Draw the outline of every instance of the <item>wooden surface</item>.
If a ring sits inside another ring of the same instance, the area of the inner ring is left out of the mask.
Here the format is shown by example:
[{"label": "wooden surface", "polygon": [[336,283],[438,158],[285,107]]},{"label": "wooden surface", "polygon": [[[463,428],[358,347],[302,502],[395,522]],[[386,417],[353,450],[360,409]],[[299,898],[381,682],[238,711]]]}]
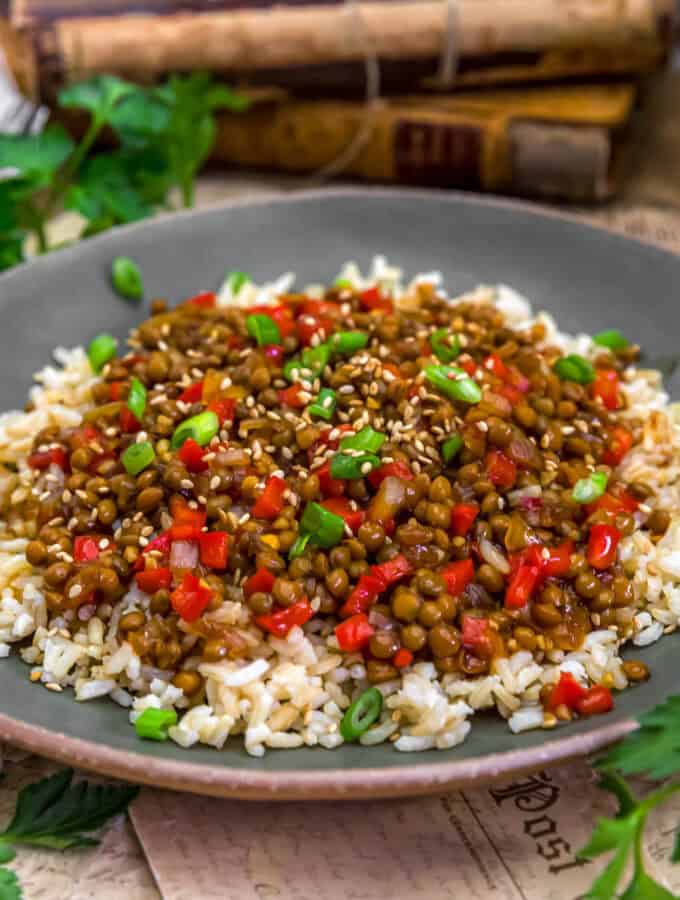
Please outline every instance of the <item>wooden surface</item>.
[{"label": "wooden surface", "polygon": [[[587,210],[567,209],[569,213],[631,236],[654,241],[680,252],[680,70],[661,79],[647,95],[644,113],[635,124],[633,147],[629,163],[632,171],[618,200],[604,208]],[[122,818],[108,828],[99,847],[83,852],[58,853],[40,850],[20,849],[13,867],[17,872],[24,888],[26,900],[119,900],[157,900],[160,896],[131,824]],[[312,186],[309,179],[283,178],[253,174],[212,174],[201,178],[197,194],[198,205],[206,206],[232,198],[255,195],[276,190],[293,191]],[[6,748],[3,759],[4,779],[0,788],[0,826],[13,808],[17,790],[24,784],[54,771],[53,764]],[[56,228],[61,235],[67,235],[71,228],[70,220],[57,222]]]}]

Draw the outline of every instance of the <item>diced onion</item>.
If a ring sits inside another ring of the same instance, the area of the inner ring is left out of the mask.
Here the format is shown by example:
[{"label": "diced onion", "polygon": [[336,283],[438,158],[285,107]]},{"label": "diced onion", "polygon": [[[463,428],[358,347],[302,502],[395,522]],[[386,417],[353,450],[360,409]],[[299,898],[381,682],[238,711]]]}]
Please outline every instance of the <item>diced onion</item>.
[{"label": "diced onion", "polygon": [[199,551],[197,543],[188,541],[174,541],[171,548],[170,557],[170,568],[191,569],[195,568],[198,563]]},{"label": "diced onion", "polygon": [[479,543],[479,548],[480,554],[488,564],[492,566],[502,574],[509,574],[510,570],[510,565],[507,559],[488,539],[482,538]]}]

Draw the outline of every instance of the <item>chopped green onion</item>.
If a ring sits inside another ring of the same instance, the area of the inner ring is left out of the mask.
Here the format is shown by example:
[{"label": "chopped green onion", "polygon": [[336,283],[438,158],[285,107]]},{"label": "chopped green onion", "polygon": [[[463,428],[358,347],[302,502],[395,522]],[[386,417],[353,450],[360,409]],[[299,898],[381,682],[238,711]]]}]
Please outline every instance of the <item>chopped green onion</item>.
[{"label": "chopped green onion", "polygon": [[366,332],[360,331],[347,331],[334,334],[330,340],[330,345],[332,350],[339,353],[352,353],[367,346],[369,340],[369,336]]},{"label": "chopped green onion", "polygon": [[289,551],[288,556],[289,560],[295,559],[302,555],[310,540],[311,536],[310,534],[297,535],[298,536]]},{"label": "chopped green onion", "polygon": [[441,455],[445,462],[450,462],[459,452],[463,446],[463,440],[461,436],[456,434],[446,439],[442,445],[441,450]]},{"label": "chopped green onion", "polygon": [[178,450],[188,438],[192,438],[201,446],[206,446],[219,431],[219,420],[216,414],[211,411],[205,411],[184,421],[176,428],[171,440],[171,447]]},{"label": "chopped green onion", "polygon": [[122,463],[128,474],[135,476],[148,467],[155,458],[155,452],[152,444],[148,440],[136,443],[130,444],[123,453],[121,459]]},{"label": "chopped green onion", "polygon": [[127,403],[128,408],[139,422],[141,421],[146,406],[147,394],[146,388],[138,378],[134,377],[131,382]]},{"label": "chopped green onion", "polygon": [[614,352],[625,349],[630,346],[630,342],[616,329],[609,329],[594,335],[592,339],[595,344],[602,346]]},{"label": "chopped green onion", "polygon": [[606,489],[608,481],[608,477],[606,473],[599,471],[595,471],[586,478],[578,480],[573,489],[572,498],[575,502],[583,504],[588,504],[593,502],[603,495]]},{"label": "chopped green onion", "polygon": [[225,284],[232,294],[232,295],[236,296],[244,285],[251,282],[251,278],[249,274],[239,271],[232,271],[227,273],[225,280]]},{"label": "chopped green onion", "polygon": [[380,458],[376,454],[363,452],[356,456],[345,453],[336,453],[333,457],[330,464],[330,478],[339,479],[353,480],[366,476],[381,464]]},{"label": "chopped green onion", "polygon": [[159,741],[166,741],[168,738],[168,729],[177,724],[178,717],[175,709],[161,709],[149,707],[143,711],[141,715],[135,720],[135,728],[137,736],[144,739]]},{"label": "chopped green onion", "polygon": [[113,336],[104,333],[95,337],[91,342],[88,348],[88,357],[92,368],[95,373],[99,374],[106,363],[116,356],[118,342]]},{"label": "chopped green onion", "polygon": [[430,337],[430,343],[434,355],[443,363],[448,363],[457,358],[461,349],[459,335],[450,332],[447,328],[443,327],[434,331]]},{"label": "chopped green onion", "polygon": [[310,404],[307,410],[310,415],[317,416],[329,422],[333,417],[337,404],[336,392],[328,388],[322,388],[314,402]]},{"label": "chopped green onion", "polygon": [[387,437],[384,433],[373,430],[370,426],[366,426],[354,435],[343,438],[340,443],[340,450],[356,450],[365,451],[369,453],[376,453],[381,448]]},{"label": "chopped green onion", "polygon": [[372,687],[360,695],[349,707],[342,718],[339,728],[343,739],[348,742],[356,741],[375,722],[379,719],[383,705],[383,696],[378,688]]},{"label": "chopped green onion", "polygon": [[251,314],[246,319],[246,326],[248,334],[257,341],[258,346],[273,345],[281,345],[281,337],[279,329],[275,321],[269,316],[265,314]]},{"label": "chopped green onion", "polygon": [[344,289],[353,289],[353,285],[351,281],[347,278],[337,277],[333,283],[333,287]]},{"label": "chopped green onion", "polygon": [[121,296],[127,299],[138,300],[142,298],[143,294],[143,284],[140,271],[136,263],[130,257],[120,256],[113,260],[111,271],[112,284],[117,293]]},{"label": "chopped green onion", "polygon": [[343,518],[328,511],[318,503],[310,502],[305,509],[299,525],[300,532],[309,535],[309,543],[325,548],[331,548],[341,541],[344,535],[345,523]]},{"label": "chopped green onion", "polygon": [[583,357],[577,354],[574,354],[558,359],[553,366],[555,373],[563,380],[569,380],[583,385],[592,383],[595,378],[595,372],[591,363]]},{"label": "chopped green onion", "polygon": [[451,399],[470,404],[475,404],[480,402],[482,398],[481,386],[462,370],[456,367],[445,365],[432,365],[426,367],[424,371],[427,379],[434,387]]},{"label": "chopped green onion", "polygon": [[304,349],[300,358],[295,358],[286,362],[283,368],[284,377],[289,381],[294,382],[302,379],[306,380],[315,378],[321,374],[328,363],[330,358],[330,347],[326,344],[321,344],[316,347]]}]

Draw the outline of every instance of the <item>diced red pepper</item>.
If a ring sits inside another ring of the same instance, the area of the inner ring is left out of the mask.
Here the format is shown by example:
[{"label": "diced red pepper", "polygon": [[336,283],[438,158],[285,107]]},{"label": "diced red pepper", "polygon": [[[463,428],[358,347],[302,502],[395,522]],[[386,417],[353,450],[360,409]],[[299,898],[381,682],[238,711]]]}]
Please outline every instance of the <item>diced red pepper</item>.
[{"label": "diced red pepper", "polygon": [[164,568],[161,567],[137,572],[136,577],[137,584],[141,590],[148,594],[152,594],[161,589],[169,589],[172,582],[172,574],[169,568]]},{"label": "diced red pepper", "polygon": [[222,531],[202,532],[199,538],[200,562],[208,568],[221,570],[227,567],[229,552],[230,535]]},{"label": "diced red pepper", "polygon": [[282,511],[284,504],[283,495],[288,490],[288,486],[284,480],[277,476],[271,476],[266,482],[264,490],[255,503],[251,511],[253,517],[271,520],[276,519]]},{"label": "diced red pepper", "polygon": [[612,694],[608,688],[602,685],[596,685],[587,690],[584,696],[578,701],[576,709],[580,716],[587,716],[605,713],[611,711],[614,705]]},{"label": "diced red pepper", "polygon": [[455,597],[462,593],[470,582],[471,583],[475,576],[473,560],[468,558],[463,560],[452,562],[442,569],[440,573],[446,584],[448,593]]},{"label": "diced red pepper", "polygon": [[369,641],[375,630],[364,613],[358,613],[343,621],[335,627],[335,633],[340,649],[346,652],[356,652],[362,649]]},{"label": "diced red pepper", "polygon": [[201,582],[199,578],[189,572],[186,572],[180,585],[174,590],[170,596],[171,605],[180,617],[188,622],[193,622],[204,612],[214,595],[213,590]]},{"label": "diced red pepper", "polygon": [[248,309],[248,314],[255,315],[261,314],[266,315],[273,319],[277,326],[281,337],[286,337],[293,333],[295,329],[295,323],[292,310],[288,307],[282,305],[276,306],[258,305]]},{"label": "diced red pepper", "polygon": [[411,664],[414,657],[412,652],[405,648],[400,648],[394,655],[392,658],[392,664],[395,668],[400,669],[405,668]]},{"label": "diced red pepper", "polygon": [[514,406],[518,405],[522,400],[522,392],[517,388],[508,384],[502,384],[496,390],[496,392],[509,401]]},{"label": "diced red pepper", "polygon": [[211,401],[208,405],[207,410],[213,412],[217,415],[220,426],[228,422],[232,422],[234,418],[237,402],[235,398],[219,398]]},{"label": "diced red pepper", "polygon": [[270,344],[263,348],[266,358],[277,367],[281,367],[284,357],[284,349],[281,345],[275,344]]},{"label": "diced red pepper", "polygon": [[211,291],[206,291],[198,294],[185,300],[182,305],[190,305],[205,308],[215,308],[217,301],[217,297],[215,293]]},{"label": "diced red pepper", "polygon": [[399,478],[403,480],[413,480],[414,475],[408,463],[402,460],[397,460],[390,463],[386,463],[373,470],[368,476],[368,481],[374,489],[377,489],[385,478],[390,476]]},{"label": "diced red pepper", "polygon": [[614,467],[618,466],[631,448],[633,443],[633,436],[629,430],[621,426],[617,426],[612,431],[609,443],[602,456],[602,461],[607,465]]},{"label": "diced red pepper", "polygon": [[245,596],[248,597],[255,593],[270,593],[273,587],[275,580],[275,576],[265,568],[259,568],[256,572],[247,579],[243,588]]},{"label": "diced red pepper", "polygon": [[294,626],[300,626],[313,617],[314,612],[308,600],[303,598],[289,607],[281,609],[271,614],[255,617],[255,622],[261,629],[279,637],[285,637]]},{"label": "diced red pepper", "polygon": [[298,337],[302,345],[306,346],[310,345],[315,335],[319,335],[321,340],[327,339],[334,330],[334,321],[326,317],[318,317],[314,315],[304,315],[297,320],[296,326]]},{"label": "diced red pepper", "polygon": [[359,295],[360,306],[367,311],[380,311],[388,313],[393,313],[393,301],[388,297],[384,296],[378,287],[372,287],[363,291]]},{"label": "diced red pepper", "polygon": [[451,512],[451,528],[455,536],[465,536],[471,528],[480,510],[476,504],[459,503],[453,506]]},{"label": "diced red pepper", "polygon": [[586,694],[586,690],[576,679],[571,673],[562,671],[559,680],[551,691],[548,701],[548,708],[553,711],[559,706],[565,706],[570,710],[576,710],[578,703]]},{"label": "diced red pepper", "polygon": [[188,541],[198,540],[206,522],[206,510],[195,510],[189,507],[182,498],[175,496],[170,500],[170,511],[174,522],[169,530],[171,541],[180,540]]},{"label": "diced red pepper", "polygon": [[345,492],[345,482],[340,479],[335,479],[330,476],[330,462],[326,461],[320,468],[314,470],[313,474],[316,474],[319,480],[321,494],[325,497],[340,497]]},{"label": "diced red pepper", "polygon": [[109,384],[109,396],[111,401],[118,401],[122,399],[122,395],[124,386],[124,382],[120,381],[114,381]]},{"label": "diced red pepper", "polygon": [[204,387],[204,380],[196,381],[183,390],[178,399],[182,402],[191,404],[196,403],[201,401]]},{"label": "diced red pepper", "polygon": [[396,528],[396,523],[393,517],[386,520],[382,520],[381,524],[385,533],[388,537],[392,536]]},{"label": "diced red pepper", "polygon": [[120,411],[119,421],[121,432],[126,433],[135,433],[140,431],[142,427],[141,423],[128,407],[123,407]]},{"label": "diced red pepper", "polygon": [[334,319],[340,317],[340,305],[335,302],[327,300],[318,300],[308,299],[298,305],[296,312],[296,317],[307,315],[326,317]]},{"label": "diced red pepper", "polygon": [[481,656],[486,654],[490,641],[490,624],[489,619],[470,615],[464,615],[463,618],[462,638],[463,646],[467,649],[473,652],[479,652]]},{"label": "diced red pepper", "polygon": [[370,572],[371,575],[379,579],[383,584],[385,589],[399,581],[413,572],[413,566],[403,554],[399,554],[386,562],[372,566]]},{"label": "diced red pepper", "polygon": [[305,407],[308,401],[300,396],[303,389],[300,383],[296,382],[287,388],[278,391],[278,395],[280,404],[295,409],[300,409]]},{"label": "diced red pepper", "polygon": [[464,355],[456,361],[457,366],[465,371],[470,376],[474,376],[478,367],[474,359],[468,355]]},{"label": "diced red pepper", "polygon": [[74,538],[73,547],[73,555],[74,561],[78,563],[89,562],[96,560],[99,556],[101,551],[99,545],[102,536],[78,536]]},{"label": "diced red pepper", "polygon": [[587,561],[594,569],[603,570],[609,568],[616,560],[618,546],[623,534],[615,527],[608,524],[594,524],[590,530],[587,551]]},{"label": "diced red pepper", "polygon": [[549,554],[547,557],[541,550],[541,573],[543,578],[554,577],[558,578],[565,577],[569,572],[571,565],[571,557],[574,551],[573,541],[569,540],[559,546],[546,548]]},{"label": "diced red pepper", "polygon": [[45,470],[51,465],[56,465],[64,471],[68,471],[69,461],[65,450],[60,447],[54,447],[44,451],[30,454],[27,461],[30,468],[41,470]]},{"label": "diced red pepper", "polygon": [[323,508],[336,515],[342,517],[346,524],[355,535],[365,518],[365,514],[364,510],[352,508],[349,500],[342,497],[329,497],[328,499],[322,500],[320,504]]},{"label": "diced red pepper", "polygon": [[485,466],[490,481],[495,485],[503,489],[508,489],[513,486],[517,477],[517,467],[515,463],[505,455],[502,451],[494,449],[488,452],[485,459]]},{"label": "diced red pepper", "polygon": [[511,373],[508,367],[499,355],[495,354],[490,354],[484,361],[484,367],[490,371],[500,379],[503,381],[509,381]]},{"label": "diced red pepper", "polygon": [[161,533],[155,538],[150,541],[148,545],[144,548],[143,552],[146,553],[153,551],[157,551],[165,555],[169,554],[171,548],[172,538],[169,530]]},{"label": "diced red pepper", "polygon": [[638,509],[639,505],[638,501],[622,488],[616,485],[591,504],[587,505],[586,510],[589,516],[597,511],[604,512],[613,518],[621,513],[630,513],[634,512]]},{"label": "diced red pepper", "polygon": [[89,448],[92,443],[96,443],[104,450],[108,449],[108,444],[99,430],[90,424],[85,424],[75,430],[70,440],[73,449],[84,448]]},{"label": "diced red pepper", "polygon": [[532,554],[523,554],[506,590],[505,597],[505,608],[522,609],[528,602],[541,580],[540,548],[534,548],[538,551],[538,555]]},{"label": "diced red pepper", "polygon": [[193,473],[199,473],[208,470],[208,464],[203,460],[206,452],[193,438],[188,438],[183,444],[178,453],[178,457],[184,464],[188,470]]},{"label": "diced red pepper", "polygon": [[596,369],[595,379],[591,387],[591,392],[594,397],[599,398],[607,409],[612,410],[618,409],[621,405],[619,376],[616,370],[612,369]]},{"label": "diced red pepper", "polygon": [[376,602],[380,594],[384,589],[384,582],[379,578],[371,574],[364,574],[359,579],[355,587],[340,610],[340,615],[344,618],[359,613],[367,611],[372,604]]}]

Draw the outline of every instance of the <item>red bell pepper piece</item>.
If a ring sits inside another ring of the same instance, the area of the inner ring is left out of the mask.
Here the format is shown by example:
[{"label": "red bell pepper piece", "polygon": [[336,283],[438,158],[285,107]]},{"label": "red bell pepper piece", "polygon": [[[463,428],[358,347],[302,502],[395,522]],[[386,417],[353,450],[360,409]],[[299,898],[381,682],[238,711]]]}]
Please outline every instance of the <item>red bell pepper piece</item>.
[{"label": "red bell pepper piece", "polygon": [[195,510],[189,507],[182,498],[175,496],[170,500],[170,511],[174,522],[169,530],[171,541],[180,540],[190,541],[198,540],[206,522],[206,510]]},{"label": "red bell pepper piece", "polygon": [[233,421],[235,413],[237,402],[235,398],[217,398],[208,403],[207,410],[215,413],[218,418],[220,426]]},{"label": "red bell pepper piece", "polygon": [[572,711],[576,709],[578,703],[586,693],[586,689],[582,686],[571,673],[562,671],[559,680],[554,686],[549,697],[547,707],[553,711],[559,706],[565,706]]},{"label": "red bell pepper piece", "polygon": [[288,490],[288,486],[284,480],[277,476],[271,476],[266,482],[264,490],[255,503],[251,511],[252,516],[272,520],[277,518],[283,509],[284,503],[283,495]]},{"label": "red bell pepper piece", "polygon": [[413,566],[403,554],[399,554],[386,562],[372,566],[369,573],[380,580],[383,584],[385,589],[399,581],[413,572]]},{"label": "red bell pepper piece", "polygon": [[208,464],[203,460],[206,452],[193,438],[187,438],[178,453],[178,457],[190,472],[199,473],[208,470]]},{"label": "red bell pepper piece", "polygon": [[328,338],[334,329],[334,322],[330,319],[326,317],[320,317],[313,315],[304,315],[297,319],[296,325],[298,337],[303,346],[307,346],[312,343],[312,339],[315,335],[319,335],[320,339],[324,340]]},{"label": "red bell pepper piece", "polygon": [[375,631],[369,622],[367,617],[363,612],[352,616],[339,624],[335,628],[335,633],[340,649],[346,652],[356,652],[362,649],[369,641]]},{"label": "red bell pepper piece", "polygon": [[123,407],[120,411],[119,421],[121,432],[126,433],[135,433],[140,431],[142,427],[141,423],[128,407]]},{"label": "red bell pepper piece", "polygon": [[587,551],[587,561],[594,569],[603,570],[609,568],[616,560],[618,546],[623,534],[614,526],[606,524],[594,524],[590,530]]},{"label": "red bell pepper piece", "polygon": [[320,505],[329,511],[342,518],[355,535],[365,518],[365,514],[363,510],[352,508],[350,501],[342,497],[332,497],[321,501]]},{"label": "red bell pepper piece", "polygon": [[182,305],[190,305],[202,308],[215,308],[217,301],[217,297],[215,293],[211,291],[206,291],[200,293],[185,300]]},{"label": "red bell pepper piece", "polygon": [[303,390],[302,386],[297,382],[286,388],[278,391],[279,402],[283,405],[295,409],[300,409],[306,406],[307,401],[299,396]]},{"label": "red bell pepper piece", "polygon": [[123,390],[124,386],[124,382],[120,381],[114,381],[109,384],[109,397],[111,401],[118,401],[122,399]]},{"label": "red bell pepper piece", "polygon": [[619,375],[615,369],[596,369],[595,380],[591,387],[591,392],[594,397],[600,399],[606,408],[610,410],[617,410],[621,405]]},{"label": "red bell pepper piece", "polygon": [[161,589],[169,589],[172,582],[172,574],[169,568],[158,567],[160,568],[148,569],[137,572],[136,577],[137,584],[141,590],[148,594],[152,594]]},{"label": "red bell pepper piece", "polygon": [[285,637],[294,626],[300,626],[313,617],[314,612],[308,600],[304,598],[290,606],[267,615],[256,616],[255,621],[259,628],[278,637]]},{"label": "red bell pepper piece", "polygon": [[413,480],[414,476],[409,464],[401,459],[390,463],[386,463],[373,470],[368,476],[368,481],[374,489],[377,489],[385,478],[390,476],[399,478],[403,480]]},{"label": "red bell pepper piece", "polygon": [[325,497],[340,497],[345,492],[345,482],[340,479],[335,479],[330,476],[330,462],[326,461],[322,466],[314,470],[313,474],[316,474],[319,480],[321,494]]},{"label": "red bell pepper piece", "polygon": [[281,345],[275,344],[270,344],[263,348],[266,358],[277,367],[281,367],[284,357],[284,349]]},{"label": "red bell pepper piece", "polygon": [[201,563],[205,566],[212,569],[225,569],[228,562],[230,535],[222,531],[214,531],[212,532],[202,532],[199,538],[199,547]]},{"label": "red bell pepper piece", "polygon": [[474,359],[468,355],[461,356],[456,362],[457,366],[465,371],[470,376],[474,376],[478,367]]},{"label": "red bell pepper piece", "polygon": [[201,582],[199,578],[188,572],[186,572],[180,585],[174,590],[170,596],[171,605],[180,617],[188,622],[193,622],[204,612],[214,595],[214,591]]},{"label": "red bell pepper piece", "polygon": [[380,594],[384,589],[384,582],[379,578],[371,574],[364,574],[359,579],[355,587],[340,610],[340,615],[344,618],[368,610],[372,604],[376,602]]},{"label": "red bell pepper piece", "polygon": [[37,452],[30,455],[27,460],[29,467],[39,470],[45,470],[52,464],[56,465],[64,471],[67,471],[69,467],[69,461],[65,450],[60,447],[54,447],[45,451]]},{"label": "red bell pepper piece", "polygon": [[476,504],[459,503],[453,506],[451,512],[451,528],[455,536],[465,536],[470,530],[480,510]]},{"label": "red bell pepper piece", "polygon": [[108,449],[108,443],[98,429],[89,424],[84,424],[74,431],[70,440],[73,449],[84,448],[90,448],[91,443],[97,443],[102,450]]},{"label": "red bell pepper piece", "polygon": [[204,387],[204,380],[195,382],[184,389],[178,398],[179,401],[191,404],[196,403],[201,401]]},{"label": "red bell pepper piece", "polygon": [[484,656],[486,655],[490,644],[490,624],[487,618],[473,616],[468,614],[463,616],[462,640],[464,648]]},{"label": "red bell pepper piece", "polygon": [[73,547],[73,557],[75,562],[80,563],[95,561],[99,556],[101,551],[99,545],[102,536],[78,536],[74,538]]},{"label": "red bell pepper piece", "polygon": [[584,696],[578,701],[576,709],[580,716],[587,716],[605,713],[611,711],[614,705],[613,697],[610,690],[606,687],[602,685],[596,685],[587,690]]},{"label": "red bell pepper piece", "polygon": [[528,602],[541,580],[542,574],[542,567],[539,547],[531,547],[530,551],[520,555],[519,563],[516,567],[505,593],[505,607],[515,609],[523,608]]},{"label": "red bell pepper piece", "polygon": [[143,549],[143,553],[147,553],[153,551],[158,551],[164,556],[169,554],[171,547],[172,540],[170,530],[161,533],[156,537],[150,541],[148,545]]},{"label": "red bell pepper piece", "polygon": [[452,562],[442,569],[440,573],[446,584],[448,593],[454,596],[460,595],[474,578],[474,565],[472,559],[468,558],[463,560]]},{"label": "red bell pepper piece", "polygon": [[334,301],[326,300],[308,299],[298,305],[296,312],[296,317],[304,315],[309,315],[336,318],[340,317],[340,305]]},{"label": "red bell pepper piece", "polygon": [[505,455],[502,451],[494,449],[488,452],[485,459],[486,470],[490,481],[495,485],[503,489],[508,489],[513,486],[517,477],[517,467],[515,463]]},{"label": "red bell pepper piece", "polygon": [[363,291],[359,295],[360,306],[365,310],[370,311],[379,311],[391,314],[393,311],[393,301],[388,297],[384,296],[378,287],[372,287]]},{"label": "red bell pepper piece", "polygon": [[511,373],[508,367],[498,354],[490,354],[484,361],[484,367],[498,377],[501,381],[509,381]]},{"label": "red bell pepper piece", "polygon": [[412,663],[414,657],[412,652],[405,648],[400,648],[394,655],[392,658],[392,663],[396,669],[401,669],[407,667]]},{"label": "red bell pepper piece", "polygon": [[281,305],[277,306],[257,305],[249,309],[247,313],[253,315],[262,314],[266,315],[273,319],[277,326],[281,337],[287,337],[295,331],[295,323],[292,310],[289,307]]},{"label": "red bell pepper piece", "polygon": [[243,588],[245,596],[248,597],[255,593],[270,593],[273,587],[275,580],[274,575],[266,569],[260,567],[256,572],[247,579]]},{"label": "red bell pepper piece", "polygon": [[508,384],[502,384],[496,390],[496,392],[509,401],[514,406],[518,405],[522,400],[522,392],[513,386]]},{"label": "red bell pepper piece", "polygon": [[569,540],[560,545],[547,548],[549,554],[547,557],[541,550],[541,572],[542,578],[555,577],[559,578],[567,575],[571,566],[571,556],[574,551],[573,541]]},{"label": "red bell pepper piece", "polygon": [[630,513],[635,512],[639,506],[639,502],[621,487],[614,485],[611,489],[595,501],[587,506],[586,510],[589,516],[597,511],[604,512],[613,518],[621,513]]},{"label": "red bell pepper piece", "polygon": [[612,431],[609,443],[602,456],[602,461],[607,465],[614,467],[618,466],[631,448],[633,443],[633,436],[629,430],[621,426],[617,426]]}]

